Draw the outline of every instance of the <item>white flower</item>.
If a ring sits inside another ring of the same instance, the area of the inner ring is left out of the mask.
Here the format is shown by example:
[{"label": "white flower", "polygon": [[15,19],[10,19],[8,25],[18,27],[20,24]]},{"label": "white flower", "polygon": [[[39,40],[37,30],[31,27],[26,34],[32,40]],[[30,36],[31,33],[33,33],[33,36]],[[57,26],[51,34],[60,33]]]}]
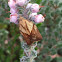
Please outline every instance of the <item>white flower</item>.
[{"label": "white flower", "polygon": [[26,9],[29,9],[31,7],[32,3],[28,3],[26,7]]},{"label": "white flower", "polygon": [[13,0],[9,0],[8,3],[9,7],[11,8],[15,8],[17,6],[15,4],[17,3]]},{"label": "white flower", "polygon": [[39,14],[40,15],[36,15],[34,20],[37,24],[38,23],[44,22],[45,19],[43,15]]},{"label": "white flower", "polygon": [[29,16],[30,19],[33,20],[34,20],[36,15],[38,14],[36,13],[31,13]]},{"label": "white flower", "polygon": [[10,12],[11,14],[18,13],[18,10],[15,8],[10,8]]},{"label": "white flower", "polygon": [[24,6],[27,1],[28,0],[16,0],[16,4],[20,6]]},{"label": "white flower", "polygon": [[16,24],[18,24],[17,17],[19,16],[15,13],[16,14],[10,14],[10,22],[12,22]]},{"label": "white flower", "polygon": [[31,11],[34,13],[39,12],[40,7],[39,6],[38,4],[32,4],[31,7]]}]

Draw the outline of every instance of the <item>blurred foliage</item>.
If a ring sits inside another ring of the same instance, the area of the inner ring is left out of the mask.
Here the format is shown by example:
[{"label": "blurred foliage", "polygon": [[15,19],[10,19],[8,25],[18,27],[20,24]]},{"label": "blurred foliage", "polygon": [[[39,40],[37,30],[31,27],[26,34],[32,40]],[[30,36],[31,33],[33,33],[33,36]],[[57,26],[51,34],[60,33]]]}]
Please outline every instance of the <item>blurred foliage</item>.
[{"label": "blurred foliage", "polygon": [[[36,24],[43,38],[39,43],[38,41],[38,47],[37,45],[36,50],[39,50],[39,53],[37,58],[35,58],[36,62],[62,62],[62,7],[61,9],[62,5],[62,1],[58,0],[34,0],[30,1],[33,3],[37,3],[43,6],[46,6],[42,8],[41,8],[39,13],[44,15],[45,14],[46,14],[45,21],[46,22],[42,23]],[[7,0],[0,0],[0,62],[19,62],[20,59],[19,58],[24,55],[23,53],[23,49],[22,51],[21,46],[19,38],[20,34],[19,31],[18,26],[12,23],[11,24],[7,18],[9,18],[10,14],[10,13],[7,12],[10,10],[7,4]],[[58,57],[53,58],[50,56],[57,54],[60,56]]]}]

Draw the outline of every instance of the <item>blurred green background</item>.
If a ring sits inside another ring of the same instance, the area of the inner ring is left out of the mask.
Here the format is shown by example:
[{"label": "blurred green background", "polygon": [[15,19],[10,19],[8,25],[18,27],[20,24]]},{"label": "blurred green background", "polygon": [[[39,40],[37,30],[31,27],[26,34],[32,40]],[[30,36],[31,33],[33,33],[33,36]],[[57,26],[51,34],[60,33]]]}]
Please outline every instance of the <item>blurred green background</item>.
[{"label": "blurred green background", "polygon": [[[62,62],[62,0],[31,0],[31,3],[37,3],[43,6],[46,6],[42,8],[41,8],[39,13],[44,15],[45,14],[46,14],[45,21],[42,23],[36,24],[43,38],[42,40],[38,42],[38,47],[37,45],[36,49],[38,52],[38,56],[39,57],[35,58],[36,62]],[[8,19],[6,19],[10,17],[10,13],[7,12],[11,10],[10,9],[7,3],[9,1],[5,0],[0,0],[0,62],[20,62],[20,58],[24,55],[23,53],[23,49],[21,48],[21,44],[19,38],[20,34],[19,31],[18,26],[12,23],[10,23]],[[53,56],[56,55],[55,57]]]}]

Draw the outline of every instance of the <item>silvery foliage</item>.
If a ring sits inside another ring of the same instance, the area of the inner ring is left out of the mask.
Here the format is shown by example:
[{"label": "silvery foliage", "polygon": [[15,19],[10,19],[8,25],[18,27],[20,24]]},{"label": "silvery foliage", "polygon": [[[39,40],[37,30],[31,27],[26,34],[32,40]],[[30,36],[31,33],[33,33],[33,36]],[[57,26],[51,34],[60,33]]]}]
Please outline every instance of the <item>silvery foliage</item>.
[{"label": "silvery foliage", "polygon": [[21,45],[24,50],[24,52],[26,55],[27,56],[22,56],[24,57],[20,58],[20,62],[35,62],[34,58],[38,57],[37,56],[37,50],[36,52],[35,48],[37,45],[37,41],[36,44],[30,45],[32,46],[27,45],[27,43],[23,42],[21,42]]}]

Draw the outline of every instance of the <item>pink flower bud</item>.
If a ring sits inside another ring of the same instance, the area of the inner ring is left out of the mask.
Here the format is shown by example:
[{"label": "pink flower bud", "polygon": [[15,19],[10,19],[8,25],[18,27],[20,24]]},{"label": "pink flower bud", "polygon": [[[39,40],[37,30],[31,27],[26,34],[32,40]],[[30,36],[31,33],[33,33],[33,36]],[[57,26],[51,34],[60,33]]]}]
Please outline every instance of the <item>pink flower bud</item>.
[{"label": "pink flower bud", "polygon": [[29,9],[31,7],[32,3],[28,3],[26,7],[26,9]]},{"label": "pink flower bud", "polygon": [[38,14],[36,13],[31,13],[29,16],[30,19],[33,20],[34,20],[36,15]]},{"label": "pink flower bud", "polygon": [[10,11],[11,14],[18,13],[18,10],[15,8],[11,8]]},{"label": "pink flower bud", "polygon": [[17,3],[13,0],[9,0],[8,3],[9,7],[11,8],[15,8],[17,6],[15,4]]},{"label": "pink flower bud", "polygon": [[34,13],[39,12],[40,7],[39,6],[38,4],[32,4],[31,7],[31,11]]},{"label": "pink flower bud", "polygon": [[44,22],[45,19],[43,15],[39,14],[40,15],[36,15],[34,20],[37,24],[38,23]]},{"label": "pink flower bud", "polygon": [[16,24],[18,24],[17,17],[19,16],[15,13],[16,14],[10,14],[10,22],[12,22]]},{"label": "pink flower bud", "polygon": [[16,4],[20,6],[24,6],[26,4],[27,0],[16,0]]}]

